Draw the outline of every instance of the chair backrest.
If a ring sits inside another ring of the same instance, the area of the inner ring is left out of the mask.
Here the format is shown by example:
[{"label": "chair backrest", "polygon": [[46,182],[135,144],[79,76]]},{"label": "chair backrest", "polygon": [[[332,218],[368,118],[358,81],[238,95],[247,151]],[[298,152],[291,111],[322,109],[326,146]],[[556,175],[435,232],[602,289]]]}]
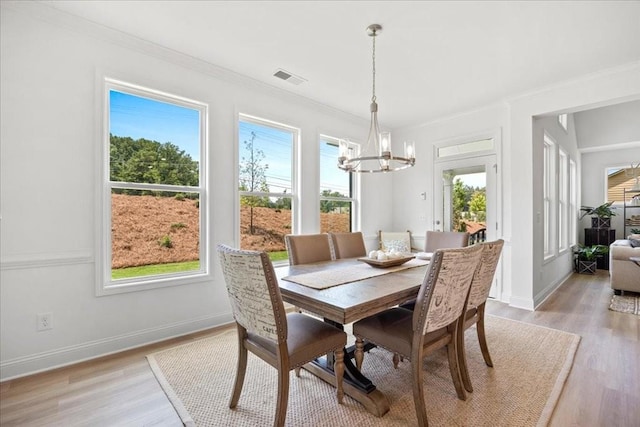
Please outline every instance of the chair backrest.
[{"label": "chair backrest", "polygon": [[465,232],[452,232],[446,231],[442,232],[438,231],[426,231],[425,252],[434,252],[438,249],[467,247],[469,240],[469,233]]},{"label": "chair backrest", "polygon": [[471,282],[480,260],[482,248],[478,245],[463,248],[439,249],[433,255],[419,292],[413,314],[413,330],[423,335],[441,328],[450,324],[460,317],[466,308]]},{"label": "chair backrest", "polygon": [[380,230],[378,233],[379,241],[379,246],[380,250],[387,251],[394,249],[400,252],[411,252],[411,235],[410,231],[400,232],[389,232]]},{"label": "chair backrest", "polygon": [[351,232],[349,233],[329,233],[332,245],[333,252],[336,259],[362,257],[367,255],[366,248],[362,232]]},{"label": "chair backrest", "polygon": [[225,245],[218,245],[217,248],[235,321],[249,332],[274,341],[278,343],[285,342],[287,335],[287,324],[286,315],[277,280],[271,261],[265,252],[238,250]]},{"label": "chair backrest", "polygon": [[324,261],[329,261],[333,259],[330,243],[329,235],[325,233],[321,234],[293,235],[290,234],[285,236],[285,241],[288,253],[289,261],[290,265],[306,264]]},{"label": "chair backrest", "polygon": [[487,300],[496,270],[504,244],[504,240],[500,239],[495,241],[481,243],[482,251],[480,262],[472,280],[468,306],[478,307]]}]

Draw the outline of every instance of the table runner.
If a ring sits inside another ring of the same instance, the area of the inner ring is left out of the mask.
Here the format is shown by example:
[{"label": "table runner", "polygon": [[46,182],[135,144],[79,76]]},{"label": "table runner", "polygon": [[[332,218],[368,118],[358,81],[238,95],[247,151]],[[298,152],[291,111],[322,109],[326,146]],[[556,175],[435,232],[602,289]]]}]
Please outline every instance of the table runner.
[{"label": "table runner", "polygon": [[399,266],[384,268],[376,268],[363,263],[362,265],[352,265],[344,267],[283,277],[282,280],[286,280],[316,289],[323,289],[339,285],[362,280],[369,278],[383,275],[402,270],[427,265],[429,261],[417,259],[413,259]]}]

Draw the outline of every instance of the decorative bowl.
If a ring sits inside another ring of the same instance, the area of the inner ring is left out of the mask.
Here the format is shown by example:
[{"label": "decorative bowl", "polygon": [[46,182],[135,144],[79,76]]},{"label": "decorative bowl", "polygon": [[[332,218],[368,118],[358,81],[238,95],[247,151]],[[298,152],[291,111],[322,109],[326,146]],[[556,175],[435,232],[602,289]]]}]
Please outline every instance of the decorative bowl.
[{"label": "decorative bowl", "polygon": [[413,255],[405,257],[389,259],[381,261],[376,259],[374,259],[367,257],[358,258],[358,261],[365,262],[373,267],[380,268],[385,268],[397,266],[401,265],[413,259],[416,256]]}]

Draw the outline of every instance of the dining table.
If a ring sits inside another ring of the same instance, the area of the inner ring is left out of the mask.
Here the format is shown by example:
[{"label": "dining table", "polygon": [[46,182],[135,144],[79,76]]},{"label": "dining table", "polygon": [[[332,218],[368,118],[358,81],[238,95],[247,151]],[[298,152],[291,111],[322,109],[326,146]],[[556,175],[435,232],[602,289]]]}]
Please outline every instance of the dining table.
[{"label": "dining table", "polygon": [[[401,265],[388,268],[381,268],[369,265],[356,258],[351,258],[308,264],[282,266],[275,269],[281,294],[284,301],[324,319],[324,321],[344,330],[344,326],[415,298],[422,283],[427,269],[428,261],[413,259]],[[389,402],[386,396],[364,375],[357,369],[353,360],[353,346],[345,349],[345,371],[343,385],[345,393],[360,403],[371,413],[380,417],[389,411]],[[335,376],[333,370],[333,353],[307,364],[302,368],[335,386]],[[364,350],[374,347],[369,344]]]}]

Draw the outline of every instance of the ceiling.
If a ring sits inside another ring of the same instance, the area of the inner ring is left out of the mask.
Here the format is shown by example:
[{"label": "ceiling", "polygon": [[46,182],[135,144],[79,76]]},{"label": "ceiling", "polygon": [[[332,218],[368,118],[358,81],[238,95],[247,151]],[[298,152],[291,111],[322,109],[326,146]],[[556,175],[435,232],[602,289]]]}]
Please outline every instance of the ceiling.
[{"label": "ceiling", "polygon": [[[43,1],[56,8],[183,53],[358,116],[367,117],[371,94],[371,39],[364,30],[371,23],[381,24],[384,30],[376,40],[376,90],[380,121],[389,128],[416,125],[461,112],[475,109],[587,74],[640,60],[640,1],[497,2],[377,1],[63,1]],[[297,86],[272,76],[280,68],[308,80]]]}]

